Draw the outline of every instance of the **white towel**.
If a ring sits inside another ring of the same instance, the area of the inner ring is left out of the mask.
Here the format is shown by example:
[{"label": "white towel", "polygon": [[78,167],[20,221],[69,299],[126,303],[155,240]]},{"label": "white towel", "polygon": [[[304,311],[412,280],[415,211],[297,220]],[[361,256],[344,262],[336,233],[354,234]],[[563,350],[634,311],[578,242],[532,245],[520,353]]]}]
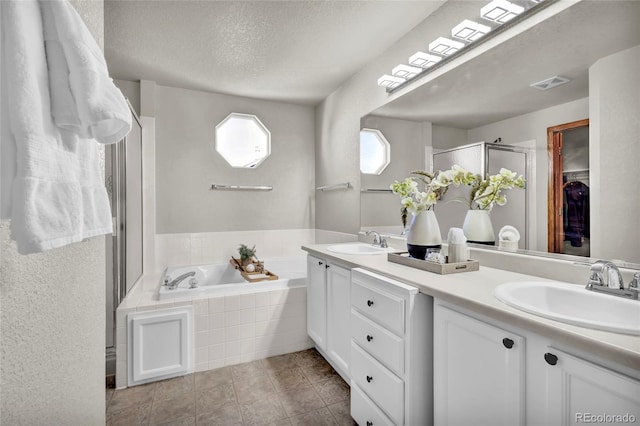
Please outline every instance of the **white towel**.
[{"label": "white towel", "polygon": [[49,71],[50,90],[54,122],[60,127],[72,131],[85,138],[93,138],[104,144],[118,142],[131,131],[131,116],[122,93],[116,88],[108,74],[107,66],[102,51],[93,38],[81,18],[67,0],[40,0],[44,26],[45,46]]},{"label": "white towel", "polygon": [[[97,144],[94,140],[82,138],[75,133],[57,127],[53,122],[49,92],[49,82],[43,34],[43,24],[40,6],[36,0],[2,0],[0,4],[2,8],[3,53],[2,96],[8,96],[10,140],[1,140],[2,144],[15,144],[16,174],[12,184],[11,232],[20,253],[25,254],[43,251],[79,241],[89,237],[110,233],[112,229],[109,202],[100,171]],[[76,96],[83,97],[82,92],[76,92]],[[93,90],[90,94],[97,94],[100,90]]]}]

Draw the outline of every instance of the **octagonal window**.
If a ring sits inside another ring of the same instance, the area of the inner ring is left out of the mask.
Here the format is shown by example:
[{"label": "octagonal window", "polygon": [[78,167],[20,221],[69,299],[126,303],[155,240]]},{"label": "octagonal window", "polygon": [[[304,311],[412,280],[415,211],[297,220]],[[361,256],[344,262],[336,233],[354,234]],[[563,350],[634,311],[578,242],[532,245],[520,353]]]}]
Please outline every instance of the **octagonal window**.
[{"label": "octagonal window", "polygon": [[360,136],[360,171],[364,174],[369,174],[380,175],[388,165],[390,161],[390,145],[382,133],[377,129],[361,129]]},{"label": "octagonal window", "polygon": [[236,113],[232,113],[215,127],[215,149],[232,167],[241,168],[254,168],[261,164],[270,154],[270,132],[255,115]]}]

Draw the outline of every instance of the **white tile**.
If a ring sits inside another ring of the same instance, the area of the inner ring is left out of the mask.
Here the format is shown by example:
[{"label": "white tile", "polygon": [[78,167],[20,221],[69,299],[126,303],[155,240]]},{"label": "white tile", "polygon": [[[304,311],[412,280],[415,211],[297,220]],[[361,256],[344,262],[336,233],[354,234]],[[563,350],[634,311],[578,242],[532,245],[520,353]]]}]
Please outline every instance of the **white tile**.
[{"label": "white tile", "polygon": [[226,346],[226,344],[222,343],[223,344],[211,345],[208,348],[208,353],[209,361],[223,359],[225,358]]},{"label": "white tile", "polygon": [[212,329],[208,331],[208,337],[209,345],[213,345],[220,344],[225,342],[226,330],[225,328],[219,328],[215,329]]},{"label": "white tile", "polygon": [[255,322],[255,309],[245,309],[245,310],[225,312],[225,321],[224,323],[226,327],[245,324]]},{"label": "white tile", "polygon": [[205,332],[209,330],[209,317],[210,316],[207,315],[203,316],[199,316],[195,317],[194,325],[194,329],[196,333],[201,332]]},{"label": "white tile", "polygon": [[193,305],[193,301],[191,300],[179,300],[173,302],[173,306],[176,307],[187,306],[191,306]]},{"label": "white tile", "polygon": [[209,317],[209,329],[212,330],[210,329],[224,328],[225,326],[225,313],[214,313],[216,314],[211,314],[207,317]]},{"label": "white tile", "polygon": [[294,287],[289,290],[289,294],[288,296],[287,303],[303,302],[307,302],[306,301],[307,290],[306,287]]},{"label": "white tile", "polygon": [[262,291],[255,293],[255,306],[258,307],[268,306],[270,303],[270,296],[268,291]]},{"label": "white tile", "polygon": [[227,342],[251,338],[255,337],[255,323],[246,324],[235,326],[225,328],[225,339]]},{"label": "white tile", "polygon": [[116,330],[116,346],[122,344],[126,344],[127,342],[127,328],[125,327],[118,327]]},{"label": "white tile", "polygon": [[208,364],[208,369],[210,370],[220,368],[226,366],[224,358],[222,359],[214,360],[210,360]]},{"label": "white tile", "polygon": [[255,339],[251,338],[252,339],[246,339],[229,342],[225,343],[225,358],[236,356],[242,356],[243,354],[250,353],[255,351]]},{"label": "white tile", "polygon": [[225,312],[236,311],[241,309],[240,306],[240,295],[231,295],[229,296],[225,296],[224,299],[224,308]]},{"label": "white tile", "polygon": [[201,348],[196,348],[195,353],[195,364],[208,363],[209,353],[209,348],[207,347],[199,347]]},{"label": "white tile", "polygon": [[200,316],[207,315],[209,314],[209,310],[208,306],[209,304],[207,299],[199,299],[193,301],[194,313],[195,316]]},{"label": "white tile", "polygon": [[269,306],[264,306],[260,307],[255,308],[255,321],[257,322],[261,322],[271,320],[271,313],[272,311]]},{"label": "white tile", "polygon": [[127,323],[127,319],[126,318],[129,313],[133,313],[137,310],[134,308],[118,308],[116,311],[116,321],[117,327],[126,327]]},{"label": "white tile", "polygon": [[195,333],[195,346],[196,348],[200,348],[208,346],[210,344],[209,337],[209,332],[210,331],[206,330],[204,331],[200,331]]},{"label": "white tile", "polygon": [[209,370],[209,362],[202,362],[204,363],[196,364],[195,368],[195,372],[201,372]]},{"label": "white tile", "polygon": [[249,293],[247,294],[243,294],[239,295],[239,309],[250,309],[255,307],[256,305],[256,301],[255,294],[253,293]]},{"label": "white tile", "polygon": [[224,359],[224,365],[227,366],[240,364],[242,362],[240,356],[235,356],[231,357],[228,357]]},{"label": "white tile", "polygon": [[288,297],[289,289],[281,289],[279,290],[273,290],[269,292],[270,302],[271,305],[282,304],[286,303]]},{"label": "white tile", "polygon": [[225,298],[224,296],[220,296],[218,297],[212,297],[208,299],[209,303],[209,314],[217,313],[221,313],[224,312],[224,304]]}]

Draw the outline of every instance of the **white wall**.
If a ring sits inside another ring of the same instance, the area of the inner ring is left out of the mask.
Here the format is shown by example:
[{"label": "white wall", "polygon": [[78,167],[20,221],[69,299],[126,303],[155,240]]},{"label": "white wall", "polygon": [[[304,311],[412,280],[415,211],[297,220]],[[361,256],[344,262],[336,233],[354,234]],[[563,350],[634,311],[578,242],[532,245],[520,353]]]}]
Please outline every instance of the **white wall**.
[{"label": "white wall", "polygon": [[[105,423],[105,309],[104,236],[40,254],[24,256],[18,254],[14,243],[9,241],[9,223],[3,220],[0,224],[0,298],[2,349],[0,372],[0,423],[7,425],[25,424],[30,425],[74,424],[98,425]],[[101,46],[103,41],[103,0],[72,2]]]},{"label": "white wall", "polygon": [[[590,188],[591,238],[592,256],[606,259],[617,258],[624,256],[624,260],[640,263],[640,226],[638,226],[638,212],[640,212],[640,175],[638,171],[640,164],[640,90],[640,45],[601,59],[589,69],[590,114],[590,169],[592,176]],[[626,224],[626,226],[612,226],[612,224]]]},{"label": "white wall", "polygon": [[[311,107],[159,86],[155,89],[157,233],[217,232],[241,230],[288,229],[313,228],[314,159],[314,115]],[[255,169],[232,168],[214,149],[214,127],[232,112],[255,114],[271,133],[271,155]],[[273,191],[210,191],[211,183],[238,185],[273,185]]]},{"label": "white wall", "polygon": [[480,140],[476,141],[469,141],[468,136],[468,130],[442,126],[438,125],[433,125],[432,128],[433,133],[432,137],[434,150],[443,150],[450,149],[473,142],[481,142]]}]

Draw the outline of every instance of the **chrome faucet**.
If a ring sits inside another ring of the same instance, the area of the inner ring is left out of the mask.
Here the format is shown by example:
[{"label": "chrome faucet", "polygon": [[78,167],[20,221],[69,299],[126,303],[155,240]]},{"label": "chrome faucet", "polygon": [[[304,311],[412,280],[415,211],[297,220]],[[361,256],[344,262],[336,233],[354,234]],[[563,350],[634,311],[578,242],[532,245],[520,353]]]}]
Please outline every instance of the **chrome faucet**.
[{"label": "chrome faucet", "polygon": [[[174,289],[184,280],[189,277],[195,276],[196,272],[195,271],[191,271],[181,275],[176,278],[172,280],[170,276],[165,276],[163,285],[167,286],[169,290],[173,290]],[[193,282],[190,288],[194,288]],[[197,287],[197,283],[196,281],[196,285]]]},{"label": "chrome faucet", "polygon": [[376,231],[370,230],[365,231],[365,235],[369,236],[370,234],[374,234],[374,238],[372,244],[374,245],[378,245],[382,248],[387,248],[388,244],[385,238],[381,237],[381,235]]},{"label": "chrome faucet", "polygon": [[627,289],[624,288],[624,283],[620,271],[614,263],[609,261],[597,260],[591,267],[589,281],[585,289],[626,298],[638,300],[640,289],[640,273],[635,273],[634,276]]}]

